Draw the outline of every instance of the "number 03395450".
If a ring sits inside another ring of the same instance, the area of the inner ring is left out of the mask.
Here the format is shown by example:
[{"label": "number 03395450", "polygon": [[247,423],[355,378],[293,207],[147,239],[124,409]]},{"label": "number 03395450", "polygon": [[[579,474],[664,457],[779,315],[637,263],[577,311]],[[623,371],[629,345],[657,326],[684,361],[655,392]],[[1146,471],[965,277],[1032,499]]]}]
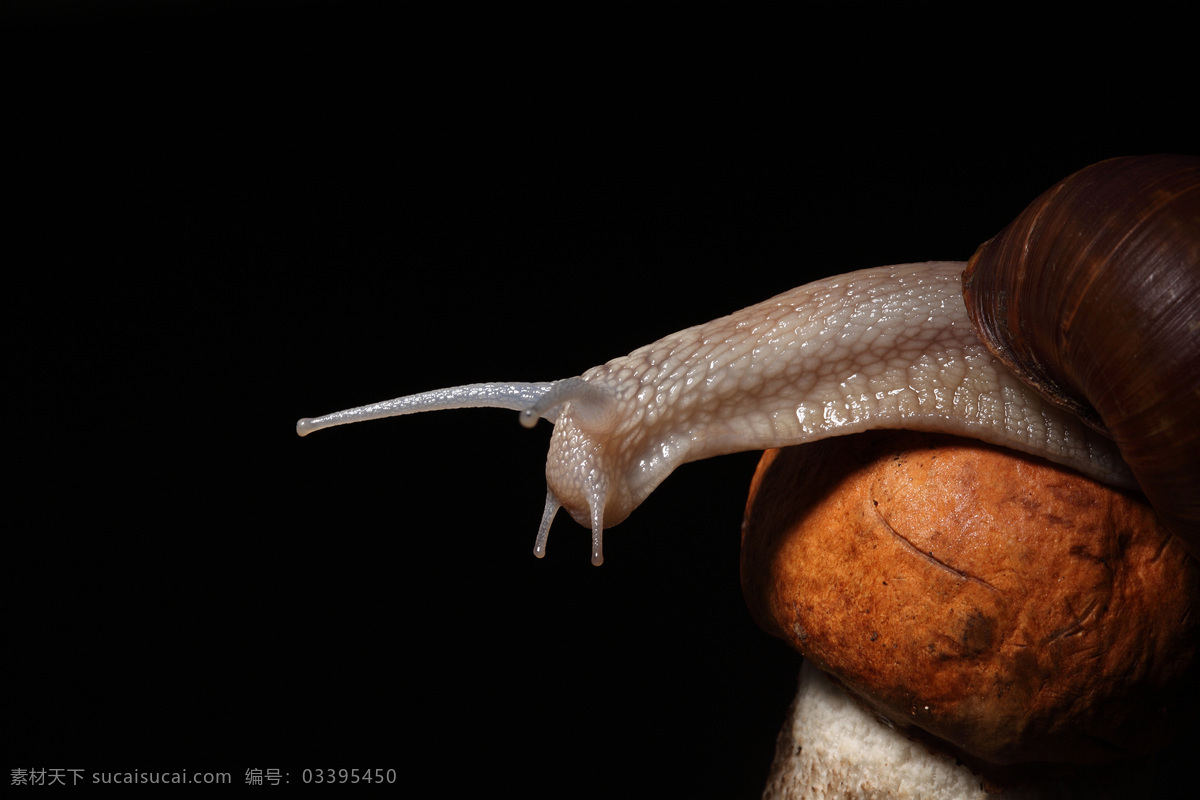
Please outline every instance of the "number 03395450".
[{"label": "number 03395450", "polygon": [[345,784],[368,783],[392,784],[396,782],[396,769],[341,769],[326,768],[322,769],[302,769],[302,781],[306,784]]}]

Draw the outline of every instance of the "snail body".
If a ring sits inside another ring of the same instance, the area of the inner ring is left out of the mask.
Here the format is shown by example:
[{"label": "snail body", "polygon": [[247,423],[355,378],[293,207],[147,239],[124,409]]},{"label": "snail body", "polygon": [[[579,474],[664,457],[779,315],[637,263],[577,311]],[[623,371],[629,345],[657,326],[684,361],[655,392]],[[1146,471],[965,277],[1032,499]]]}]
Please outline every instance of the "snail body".
[{"label": "snail body", "polygon": [[332,425],[438,409],[490,406],[518,410],[524,425],[543,417],[555,425],[547,461],[547,499],[534,551],[543,556],[550,523],[561,506],[593,533],[593,563],[602,563],[602,530],[623,520],[680,464],[727,453],[793,445],[873,429],[894,428],[959,434],[1044,457],[1112,485],[1135,489],[1137,485],[1113,441],[1077,414],[1043,398],[990,351],[972,327],[962,289],[963,262],[926,262],[869,269],[812,282],[721,318],[680,331],[575,377],[549,383],[475,384],[413,395],[297,422],[300,436]]}]

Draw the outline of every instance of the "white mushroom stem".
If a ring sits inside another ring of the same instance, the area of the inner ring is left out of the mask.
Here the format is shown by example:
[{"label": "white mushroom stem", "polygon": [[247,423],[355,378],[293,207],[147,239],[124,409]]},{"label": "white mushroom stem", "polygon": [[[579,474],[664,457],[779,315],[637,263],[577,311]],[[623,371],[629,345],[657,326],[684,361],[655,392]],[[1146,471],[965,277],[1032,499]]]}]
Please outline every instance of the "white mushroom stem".
[{"label": "white mushroom stem", "polygon": [[1093,765],[1055,771],[1031,771],[1015,778],[1003,792],[956,759],[910,739],[887,722],[864,709],[824,673],[806,660],[802,664],[798,689],[779,734],[776,751],[762,800],[1049,800],[1053,798],[1086,797],[1092,800],[1113,800],[1144,795],[1153,762],[1142,761],[1099,767]]},{"label": "white mushroom stem", "polygon": [[[1045,769],[1031,768],[1003,777],[1004,786],[976,772],[952,756],[936,751],[936,745],[912,740],[858,703],[824,673],[805,660],[800,667],[799,686],[775,743],[775,755],[762,800],[1053,800],[1065,798],[1112,800],[1149,796],[1151,786],[1158,791],[1171,783],[1171,778],[1188,770],[1185,765],[1140,758],[1106,765],[1079,765]],[[1179,796],[1194,794],[1189,781]]]},{"label": "white mushroom stem", "polygon": [[[909,740],[857,704],[826,675],[806,660],[802,665],[798,689],[781,730],[772,767],[763,796],[764,800],[889,800],[902,798],[930,800],[985,800],[989,797],[978,776],[949,756],[932,753],[925,746]],[[1032,796],[1022,793],[1015,796],[1023,800]]]}]

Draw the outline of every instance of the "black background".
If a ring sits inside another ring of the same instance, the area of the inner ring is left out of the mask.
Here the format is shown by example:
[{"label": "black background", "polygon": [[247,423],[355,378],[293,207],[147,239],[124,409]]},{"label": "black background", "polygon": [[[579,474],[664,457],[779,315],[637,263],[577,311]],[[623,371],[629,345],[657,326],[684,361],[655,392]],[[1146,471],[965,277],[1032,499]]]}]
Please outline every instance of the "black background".
[{"label": "black background", "polygon": [[4,407],[10,443],[7,628],[9,767],[103,771],[288,769],[293,792],[305,768],[395,768],[402,783],[458,795],[491,789],[554,797],[599,794],[748,797],[760,792],[799,658],[755,627],[742,605],[737,569],[739,520],[756,453],[685,465],[606,540],[606,564],[590,566],[586,531],[560,515],[544,561],[530,555],[543,499],[547,424],[527,432],[509,411],[450,411],[295,437],[295,419],[415,391],[482,380],[555,380],[816,277],[887,263],[965,257],[1052,182],[1104,156],[1196,149],[1194,66],[1177,11],[1095,3],[1051,20],[1019,5],[921,6],[885,13],[870,4],[772,17],[648,13],[635,7],[420,13],[376,2],[11,4],[3,21],[6,151],[5,278],[10,370]]}]

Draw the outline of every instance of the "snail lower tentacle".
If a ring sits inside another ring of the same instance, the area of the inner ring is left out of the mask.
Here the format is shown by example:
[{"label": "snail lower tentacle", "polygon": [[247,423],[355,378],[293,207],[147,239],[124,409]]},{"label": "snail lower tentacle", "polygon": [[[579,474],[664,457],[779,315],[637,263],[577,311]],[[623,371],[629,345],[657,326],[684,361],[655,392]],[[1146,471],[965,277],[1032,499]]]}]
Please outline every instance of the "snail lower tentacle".
[{"label": "snail lower tentacle", "polygon": [[870,429],[895,428],[955,433],[1041,456],[1117,486],[1136,486],[1112,443],[1070,413],[1042,400],[983,346],[971,328],[961,292],[962,262],[929,262],[864,270],[807,284],[730,315],[679,332],[572,378],[550,384],[480,384],[427,393],[301,422],[300,433],[326,425],[428,409],[479,406],[516,407],[551,420],[555,426],[547,461],[548,494],[535,552],[543,554],[550,521],[560,506],[593,532],[593,563],[602,561],[602,530],[623,520],[679,464],[723,454],[791,445]]}]

